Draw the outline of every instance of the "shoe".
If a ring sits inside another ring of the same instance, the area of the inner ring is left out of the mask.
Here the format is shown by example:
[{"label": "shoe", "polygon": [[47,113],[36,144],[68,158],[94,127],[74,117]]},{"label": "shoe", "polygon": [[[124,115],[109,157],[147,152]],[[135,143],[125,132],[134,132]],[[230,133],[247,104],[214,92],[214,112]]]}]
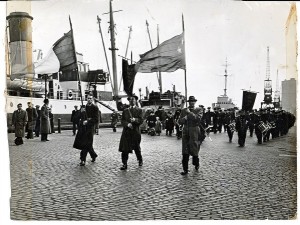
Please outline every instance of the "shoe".
[{"label": "shoe", "polygon": [[141,161],[143,160],[139,161],[139,166],[142,166],[143,165],[143,161]]},{"label": "shoe", "polygon": [[123,166],[119,169],[122,170],[127,170],[127,165],[123,164]]},{"label": "shoe", "polygon": [[46,139],[45,141],[51,141],[47,139]]},{"label": "shoe", "polygon": [[80,164],[80,166],[85,166],[85,161],[81,161]]},{"label": "shoe", "polygon": [[188,171],[185,171],[181,172],[181,175],[187,175],[188,173]]},{"label": "shoe", "polygon": [[94,158],[92,158],[91,162],[95,162],[95,161],[97,157],[96,155]]},{"label": "shoe", "polygon": [[197,170],[198,172],[199,168],[199,164],[198,166],[195,166],[195,170]]}]

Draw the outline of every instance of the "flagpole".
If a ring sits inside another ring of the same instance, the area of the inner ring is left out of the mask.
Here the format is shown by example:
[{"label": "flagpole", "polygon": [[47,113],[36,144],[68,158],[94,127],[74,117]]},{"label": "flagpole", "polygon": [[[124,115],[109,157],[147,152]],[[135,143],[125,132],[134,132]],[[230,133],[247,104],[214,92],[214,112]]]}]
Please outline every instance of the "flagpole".
[{"label": "flagpole", "polygon": [[[159,78],[159,84],[160,90],[160,94],[162,94],[162,80],[161,71],[158,72]],[[159,40],[159,26],[157,23],[157,45],[158,47],[160,43]]]},{"label": "flagpole", "polygon": [[76,51],[75,46],[73,32],[71,19],[69,14],[69,19],[71,31],[72,37],[72,43],[74,50],[75,53],[75,57],[76,69],[75,69],[77,73],[78,85],[80,96],[81,104],[83,107],[83,102],[81,88],[81,84],[80,77],[78,69],[78,65]]},{"label": "flagpole", "polygon": [[[186,108],[187,106],[187,82],[186,67],[186,61],[185,64],[184,72],[185,86],[185,98]],[[184,17],[182,13],[182,23],[183,33],[184,49],[184,53],[185,51],[185,35],[184,31],[185,33],[184,22]]]}]

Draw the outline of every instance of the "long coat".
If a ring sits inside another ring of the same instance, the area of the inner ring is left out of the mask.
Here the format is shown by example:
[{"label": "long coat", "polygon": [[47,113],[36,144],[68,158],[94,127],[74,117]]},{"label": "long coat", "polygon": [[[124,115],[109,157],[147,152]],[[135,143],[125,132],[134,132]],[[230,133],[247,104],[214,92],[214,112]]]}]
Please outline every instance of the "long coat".
[{"label": "long coat", "polygon": [[35,108],[27,108],[26,110],[28,118],[27,129],[32,131],[33,130],[35,129],[37,114],[37,112]]},{"label": "long coat", "polygon": [[[134,108],[128,108],[123,111],[121,123],[123,127],[123,129],[120,141],[119,147],[119,151],[122,152],[128,153],[132,153],[132,150],[140,150],[141,135],[140,128],[139,128],[143,121],[142,116],[142,109],[139,108],[135,106]],[[132,129],[128,127],[128,124],[132,122],[130,122],[130,118],[135,118],[135,120],[132,124]]]},{"label": "long coat", "polygon": [[24,137],[25,135],[25,127],[28,120],[27,113],[25,110],[21,109],[20,112],[17,110],[14,111],[12,118],[12,124],[14,125],[15,129],[15,137]]},{"label": "long coat", "polygon": [[40,114],[40,118],[41,122],[40,125],[41,129],[40,130],[41,134],[47,134],[51,133],[50,130],[50,123],[49,114],[49,110],[47,106],[47,105],[44,104],[41,108]]},{"label": "long coat", "polygon": [[200,148],[201,140],[200,124],[201,120],[201,109],[199,108],[183,108],[181,112],[179,120],[179,124],[183,125],[182,136],[182,154],[188,154],[194,156],[198,156]]},{"label": "long coat", "polygon": [[[89,105],[86,105],[85,110],[85,112],[82,112],[80,116],[80,121],[78,131],[75,138],[73,146],[74,148],[82,150],[89,150],[93,148],[93,139],[95,131],[95,127],[97,126],[99,119],[99,109],[97,105],[93,104]],[[87,120],[87,124],[83,126],[83,121],[84,121]]]}]

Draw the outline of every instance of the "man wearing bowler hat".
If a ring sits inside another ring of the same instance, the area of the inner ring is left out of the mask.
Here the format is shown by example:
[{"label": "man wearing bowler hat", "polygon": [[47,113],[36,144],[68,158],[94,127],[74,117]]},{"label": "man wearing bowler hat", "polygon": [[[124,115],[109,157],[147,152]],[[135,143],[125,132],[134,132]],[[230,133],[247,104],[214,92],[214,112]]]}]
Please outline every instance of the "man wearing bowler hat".
[{"label": "man wearing bowler hat", "polygon": [[123,129],[120,141],[119,148],[120,153],[121,151],[121,155],[123,166],[119,169],[123,170],[127,170],[127,163],[129,155],[134,150],[138,161],[138,165],[141,166],[143,165],[143,160],[142,158],[140,145],[141,139],[141,135],[140,128],[139,128],[143,121],[142,116],[142,109],[139,108],[136,103],[138,99],[138,97],[134,95],[131,96],[127,98],[129,102],[129,108],[127,108],[123,111],[121,123],[123,127]]},{"label": "man wearing bowler hat", "polygon": [[179,123],[183,125],[182,136],[182,160],[183,172],[181,172],[181,175],[185,175],[188,174],[188,168],[189,156],[192,155],[192,163],[195,167],[196,170],[199,170],[199,156],[198,156],[200,148],[201,140],[200,126],[201,118],[201,109],[194,106],[197,100],[194,96],[190,96],[188,100],[189,104],[189,107],[182,109],[180,116]]}]

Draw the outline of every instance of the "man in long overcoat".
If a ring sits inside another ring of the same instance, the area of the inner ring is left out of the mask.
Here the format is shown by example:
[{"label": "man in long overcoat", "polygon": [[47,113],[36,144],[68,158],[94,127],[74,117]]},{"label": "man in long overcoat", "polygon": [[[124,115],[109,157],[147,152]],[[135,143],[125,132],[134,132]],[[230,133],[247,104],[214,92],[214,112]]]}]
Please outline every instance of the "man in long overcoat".
[{"label": "man in long overcoat", "polygon": [[16,136],[15,143],[16,145],[20,145],[23,144],[23,139],[22,139],[25,135],[25,127],[28,120],[27,113],[26,111],[22,109],[22,105],[20,102],[17,106],[18,109],[14,111],[12,118],[12,125],[14,126],[15,130],[15,138]]},{"label": "man in long overcoat", "polygon": [[82,108],[81,117],[83,128],[82,127],[79,129],[85,129],[85,140],[83,140],[85,143],[85,147],[81,150],[80,154],[80,158],[81,162],[80,161],[80,166],[84,166],[85,165],[87,153],[89,153],[92,159],[92,162],[95,162],[97,156],[98,156],[94,150],[93,145],[93,138],[95,133],[96,125],[98,124],[99,120],[99,109],[97,105],[92,103],[94,98],[92,95],[88,95],[87,98],[87,103],[84,110],[84,108]]},{"label": "man in long overcoat", "polygon": [[41,131],[40,129],[41,135],[41,141],[46,142],[44,141],[49,141],[48,139],[48,135],[50,132],[50,127],[49,110],[48,106],[49,104],[49,99],[44,99],[44,104],[41,108],[41,113],[40,117],[41,123]]},{"label": "man in long overcoat", "polygon": [[125,109],[122,114],[122,118],[121,123],[123,127],[123,129],[120,141],[119,148],[120,153],[121,151],[121,155],[123,166],[119,169],[124,170],[128,169],[127,168],[127,163],[129,155],[130,152],[131,154],[133,149],[134,150],[140,167],[141,166],[143,165],[143,160],[142,158],[140,145],[141,139],[140,125],[141,125],[143,121],[142,116],[142,109],[141,109],[136,105],[136,101],[139,100],[137,96],[133,95],[133,96],[128,97],[128,102],[129,100],[130,107]]},{"label": "man in long overcoat", "polygon": [[28,108],[26,110],[28,118],[27,129],[27,134],[26,138],[29,139],[33,139],[33,131],[35,128],[35,126],[37,115],[36,109],[32,107],[32,103],[30,102],[26,103],[28,104]]},{"label": "man in long overcoat", "polygon": [[191,154],[193,161],[193,166],[194,164],[196,170],[200,169],[199,168],[199,153],[201,141],[200,125],[201,119],[201,109],[195,107],[196,100],[194,96],[190,96],[188,101],[189,103],[189,107],[187,108],[182,109],[180,116],[179,123],[183,125],[182,138],[182,156],[183,156],[182,160],[183,172],[180,174],[184,175],[188,174],[188,167],[189,157]]}]

